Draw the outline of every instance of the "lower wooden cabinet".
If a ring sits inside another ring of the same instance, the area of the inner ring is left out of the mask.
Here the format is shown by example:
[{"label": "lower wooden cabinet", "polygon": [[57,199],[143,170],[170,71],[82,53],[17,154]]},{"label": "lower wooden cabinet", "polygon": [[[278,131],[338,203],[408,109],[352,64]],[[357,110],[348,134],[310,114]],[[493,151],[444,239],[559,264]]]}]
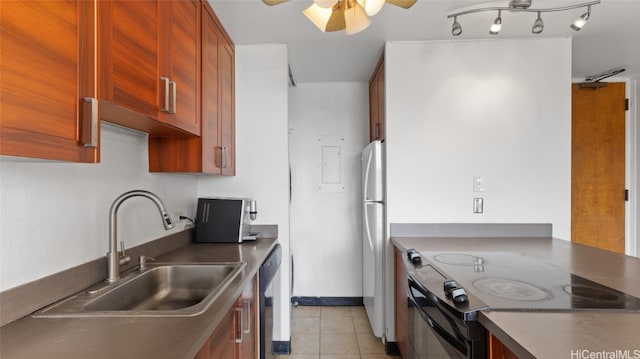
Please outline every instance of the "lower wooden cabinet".
[{"label": "lower wooden cabinet", "polygon": [[402,358],[409,358],[408,354],[409,352],[408,348],[409,344],[408,339],[408,311],[407,300],[408,287],[407,272],[402,259],[402,253],[396,248],[394,249],[395,283],[395,329],[396,341],[400,351]]},{"label": "lower wooden cabinet", "polygon": [[488,350],[487,357],[489,359],[518,359],[518,356],[506,347],[500,340],[490,333],[488,331],[487,346]]},{"label": "lower wooden cabinet", "polygon": [[258,283],[256,275],[251,282],[245,288],[241,296],[237,299],[235,304],[226,314],[223,319],[197,354],[195,359],[256,359],[259,355],[259,322],[259,308]]}]

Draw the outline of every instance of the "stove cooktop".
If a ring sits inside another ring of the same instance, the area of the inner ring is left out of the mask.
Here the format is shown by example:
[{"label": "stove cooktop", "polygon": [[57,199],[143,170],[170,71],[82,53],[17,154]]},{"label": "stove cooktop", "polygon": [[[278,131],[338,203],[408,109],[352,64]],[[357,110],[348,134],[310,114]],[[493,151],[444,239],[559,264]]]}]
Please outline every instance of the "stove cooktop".
[{"label": "stove cooktop", "polygon": [[463,252],[451,253],[421,252],[424,264],[430,264],[449,279],[455,280],[462,287],[487,305],[492,310],[518,310],[529,311],[538,310],[555,311],[578,310],[601,310],[640,311],[640,299],[576,275],[568,273],[553,266],[516,253],[504,252]]}]

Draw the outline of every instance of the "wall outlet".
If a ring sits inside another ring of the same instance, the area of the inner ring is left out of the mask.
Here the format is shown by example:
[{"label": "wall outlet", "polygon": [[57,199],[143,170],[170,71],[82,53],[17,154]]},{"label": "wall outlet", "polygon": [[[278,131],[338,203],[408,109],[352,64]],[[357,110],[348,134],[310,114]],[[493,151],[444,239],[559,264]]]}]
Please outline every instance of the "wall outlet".
[{"label": "wall outlet", "polygon": [[184,213],[180,211],[175,211],[177,212],[173,212],[172,219],[175,222],[173,223],[177,223],[181,221],[184,221],[180,219],[180,216],[184,216]]}]

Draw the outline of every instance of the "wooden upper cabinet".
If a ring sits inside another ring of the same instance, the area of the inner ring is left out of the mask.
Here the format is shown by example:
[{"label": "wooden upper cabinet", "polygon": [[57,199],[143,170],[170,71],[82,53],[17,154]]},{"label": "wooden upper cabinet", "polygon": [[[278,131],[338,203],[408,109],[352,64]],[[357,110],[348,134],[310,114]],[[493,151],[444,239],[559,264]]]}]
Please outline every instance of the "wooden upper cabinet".
[{"label": "wooden upper cabinet", "polygon": [[219,48],[220,52],[219,75],[220,79],[219,88],[220,107],[219,111],[220,123],[220,131],[219,145],[221,152],[221,161],[220,166],[222,175],[235,175],[235,84],[234,77],[235,69],[234,65],[235,59],[233,44],[229,41],[225,40]]},{"label": "wooden upper cabinet", "polygon": [[102,116],[107,121],[160,136],[199,134],[199,61],[200,5],[198,1],[147,1],[101,0],[99,4],[100,93]]},{"label": "wooden upper cabinet", "polygon": [[170,172],[201,173],[219,175],[235,175],[235,121],[234,46],[207,2],[202,2],[201,49],[201,93],[201,128],[199,137],[168,137],[150,136],[149,141],[149,167],[151,172]]},{"label": "wooden upper cabinet", "polygon": [[94,3],[90,1],[0,1],[0,154],[5,155],[91,163],[99,161],[99,153],[96,142],[94,147],[85,146],[92,136],[97,141],[99,128],[97,121],[92,124],[92,106],[85,106],[84,98],[95,98],[95,41]]},{"label": "wooden upper cabinet", "polygon": [[[201,5],[199,1],[189,0],[185,1],[160,1],[163,8],[161,12],[165,17],[161,22],[161,29],[167,33],[161,32],[161,39],[166,39],[160,43],[165,47],[161,62],[165,64],[160,75],[169,79],[170,84],[169,105],[169,111],[160,112],[160,120],[197,135],[200,135],[200,63]],[[166,98],[163,94],[161,98]]]},{"label": "wooden upper cabinet", "polygon": [[380,60],[371,78],[369,88],[370,129],[370,141],[379,140],[385,140],[385,86],[384,63],[384,54]]}]

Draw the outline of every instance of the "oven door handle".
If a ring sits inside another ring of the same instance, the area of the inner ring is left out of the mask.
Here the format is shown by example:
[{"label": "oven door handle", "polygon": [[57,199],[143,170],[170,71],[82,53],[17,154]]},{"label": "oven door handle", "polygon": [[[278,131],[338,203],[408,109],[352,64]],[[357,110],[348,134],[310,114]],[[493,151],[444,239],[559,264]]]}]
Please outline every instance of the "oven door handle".
[{"label": "oven door handle", "polygon": [[463,337],[450,318],[448,318],[446,313],[439,308],[436,303],[433,303],[435,308],[443,314],[444,318],[448,321],[450,326],[456,333],[457,338],[450,334],[427,313],[418,302],[414,295],[413,290],[414,289],[423,294],[426,300],[433,302],[429,297],[428,293],[421,289],[419,284],[410,276],[408,280],[409,284],[409,289],[410,299],[414,306],[419,309],[421,315],[436,334],[452,346],[465,355],[469,352],[465,341],[458,339]]}]

